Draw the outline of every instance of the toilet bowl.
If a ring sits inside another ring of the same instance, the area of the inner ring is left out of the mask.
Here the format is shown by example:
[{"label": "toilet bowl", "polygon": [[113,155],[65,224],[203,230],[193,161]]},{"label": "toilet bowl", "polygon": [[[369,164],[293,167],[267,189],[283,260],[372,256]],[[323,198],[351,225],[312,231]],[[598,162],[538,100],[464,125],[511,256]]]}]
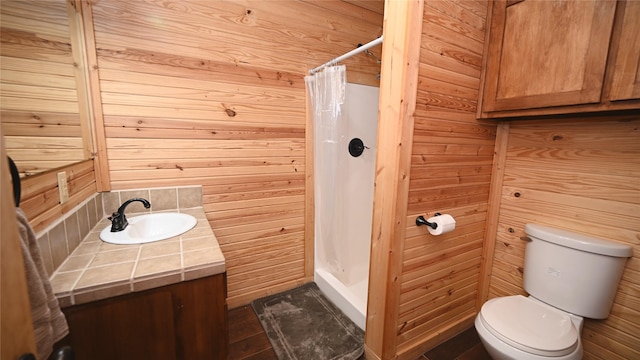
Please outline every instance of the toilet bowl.
[{"label": "toilet bowl", "polygon": [[580,338],[580,334],[583,318],[566,313],[541,302],[534,298],[517,295],[492,299],[486,302],[483,306],[475,321],[475,327],[485,348],[494,360],[541,360],[545,359],[564,360],[582,359],[582,344]]},{"label": "toilet bowl", "polygon": [[562,360],[582,359],[583,350],[580,337],[584,318],[603,319],[608,317],[627,259],[632,256],[632,248],[628,245],[537,224],[525,224],[526,241],[523,280],[523,288],[530,296],[515,295],[496,298],[487,301],[482,307],[475,320],[475,326],[481,341],[490,355],[496,360],[541,360],[545,359]]}]

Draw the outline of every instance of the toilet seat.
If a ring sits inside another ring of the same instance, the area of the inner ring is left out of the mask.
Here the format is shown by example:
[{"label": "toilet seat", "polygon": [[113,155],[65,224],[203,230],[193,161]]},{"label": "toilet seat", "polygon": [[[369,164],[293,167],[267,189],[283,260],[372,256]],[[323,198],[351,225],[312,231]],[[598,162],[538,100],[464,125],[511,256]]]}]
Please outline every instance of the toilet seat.
[{"label": "toilet seat", "polygon": [[568,314],[535,300],[520,295],[512,296],[491,299],[484,304],[480,313],[480,319],[489,332],[509,345],[529,353],[544,356],[554,357],[566,355],[574,351],[578,345],[579,333]]}]

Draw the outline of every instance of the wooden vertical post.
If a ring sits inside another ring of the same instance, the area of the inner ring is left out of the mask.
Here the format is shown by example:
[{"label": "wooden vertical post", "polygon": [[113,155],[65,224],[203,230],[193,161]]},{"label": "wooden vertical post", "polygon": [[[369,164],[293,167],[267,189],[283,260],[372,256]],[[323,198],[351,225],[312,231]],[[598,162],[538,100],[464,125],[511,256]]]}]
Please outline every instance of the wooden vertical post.
[{"label": "wooden vertical post", "polygon": [[86,57],[82,19],[79,8],[81,2],[77,1],[67,1],[67,8],[72,54],[74,62],[76,86],[78,100],[82,140],[83,144],[83,159],[89,159],[93,157],[94,147],[92,133],[92,112],[91,99],[89,94],[88,79],[88,73]]},{"label": "wooden vertical post", "polygon": [[313,110],[311,104],[311,98],[307,87],[305,87],[306,95],[306,114],[305,137],[305,213],[304,254],[304,275],[308,280],[313,279],[314,273],[314,258],[315,254],[314,250],[315,238],[315,213],[314,168],[314,127]]},{"label": "wooden vertical post", "polygon": [[479,312],[483,304],[487,300],[490,285],[492,264],[497,234],[497,229],[503,182],[507,149],[509,136],[509,122],[503,122],[498,123],[495,144],[488,207],[488,211],[485,226],[484,243],[483,248],[478,290],[476,301],[476,308]]},{"label": "wooden vertical post", "polygon": [[32,319],[25,272],[24,262],[20,244],[20,237],[18,231],[14,199],[10,179],[8,161],[4,146],[4,139],[0,128],[0,183],[1,215],[2,221],[0,229],[1,236],[0,245],[0,293],[2,297],[0,304],[0,321],[1,325],[0,338],[0,359],[16,359],[20,356],[28,353],[37,354],[34,336]]},{"label": "wooden vertical post", "polygon": [[365,339],[365,352],[367,359],[391,359],[395,357],[397,344],[397,323],[398,319],[403,248],[409,185],[415,108],[419,67],[420,45],[423,16],[423,0],[387,1],[385,5],[384,26],[384,36],[380,90],[378,135],[373,217],[367,324]]},{"label": "wooden vertical post", "polygon": [[94,161],[94,167],[96,179],[96,187],[99,192],[111,190],[108,162],[107,157],[106,136],[104,126],[103,112],[98,70],[98,66],[91,3],[85,0],[75,0],[75,15],[78,31],[71,35],[79,37],[85,61],[86,72],[85,70],[87,98],[90,104],[92,120],[91,123],[91,129],[93,148],[92,154]]}]

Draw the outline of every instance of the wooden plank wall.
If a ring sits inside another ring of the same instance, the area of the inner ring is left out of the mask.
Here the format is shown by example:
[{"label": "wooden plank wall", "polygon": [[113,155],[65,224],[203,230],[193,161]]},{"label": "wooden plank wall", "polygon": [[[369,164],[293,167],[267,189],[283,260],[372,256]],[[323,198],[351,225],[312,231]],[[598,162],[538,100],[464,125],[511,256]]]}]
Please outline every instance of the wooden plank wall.
[{"label": "wooden plank wall", "polygon": [[[425,1],[420,66],[413,144],[403,261],[401,292],[397,328],[397,353],[401,359],[413,359],[448,338],[471,326],[475,313],[474,302],[477,294],[495,139],[496,125],[479,123],[475,117],[484,44],[487,3],[483,1]],[[434,212],[449,213],[458,221],[454,232],[436,237],[427,234],[426,228],[414,226],[417,215],[433,216]]]},{"label": "wooden plank wall", "polygon": [[76,63],[73,56],[66,0],[2,0],[0,7],[1,42],[0,47],[0,114],[8,154],[16,161],[22,176],[35,174],[85,159],[81,125],[81,118],[76,87]]},{"label": "wooden plank wall", "polygon": [[[305,268],[305,257],[312,259],[313,254],[304,251],[305,240],[305,173],[310,165],[305,162],[305,93],[303,77],[310,69],[381,35],[383,14],[344,1],[166,1],[97,0],[91,2],[97,54],[111,188],[128,189],[195,184],[203,185],[204,207],[227,260],[229,307],[239,306],[259,297],[289,288],[310,279],[311,272]],[[374,58],[363,54],[346,61],[350,81],[377,85],[376,76],[381,69]]]},{"label": "wooden plank wall", "polygon": [[605,320],[586,320],[582,336],[584,347],[584,359],[640,359],[640,235],[640,121],[636,114],[617,120],[612,115],[606,118],[552,119],[509,123],[506,161],[489,292],[489,297],[525,294],[522,285],[522,273],[524,262],[524,242],[519,239],[524,235],[524,224],[531,222],[557,227],[629,244],[633,247],[634,255],[628,262],[609,318]]},{"label": "wooden plank wall", "polygon": [[[36,176],[24,178],[21,182],[22,192],[20,208],[21,206],[35,232],[43,230],[49,225],[97,192],[93,160],[87,160],[78,163],[41,173]],[[57,173],[62,171],[66,172],[69,194],[69,200],[61,205],[59,195]]]}]

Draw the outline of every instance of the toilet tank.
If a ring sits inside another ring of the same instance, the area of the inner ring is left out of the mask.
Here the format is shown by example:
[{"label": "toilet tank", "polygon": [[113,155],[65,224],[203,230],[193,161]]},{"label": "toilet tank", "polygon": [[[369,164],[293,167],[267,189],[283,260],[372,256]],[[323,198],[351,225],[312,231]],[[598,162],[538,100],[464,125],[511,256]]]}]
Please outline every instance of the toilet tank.
[{"label": "toilet tank", "polygon": [[597,319],[603,319],[608,317],[628,257],[632,257],[632,248],[628,245],[537,224],[525,224],[525,232],[531,240],[526,244],[524,271],[524,289],[532,296],[550,305],[576,315]]}]

